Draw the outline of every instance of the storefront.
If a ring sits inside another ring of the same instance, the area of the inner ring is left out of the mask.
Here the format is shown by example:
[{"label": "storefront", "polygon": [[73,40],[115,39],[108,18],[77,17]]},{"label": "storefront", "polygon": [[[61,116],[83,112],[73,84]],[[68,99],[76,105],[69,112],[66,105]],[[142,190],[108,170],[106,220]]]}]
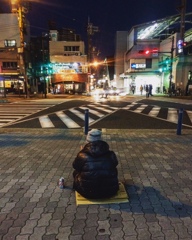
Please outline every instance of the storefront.
[{"label": "storefront", "polygon": [[6,93],[11,93],[22,94],[24,90],[24,83],[23,78],[22,78],[18,75],[0,75],[0,91],[3,92],[4,92],[4,89],[6,89]]},{"label": "storefront", "polygon": [[68,94],[82,93],[86,91],[88,82],[88,76],[87,74],[79,73],[68,73],[70,74],[64,73],[60,73],[58,74],[53,74],[52,79],[52,85],[51,92],[54,93],[70,93]]},{"label": "storefront", "polygon": [[140,93],[140,86],[142,85],[145,90],[145,88],[146,85],[152,85],[153,89],[153,93],[161,93],[163,90],[164,82],[163,84],[162,74],[157,72],[158,73],[151,72],[147,72],[149,73],[129,73],[123,74],[124,82],[124,89],[125,87],[127,94],[131,93],[131,90],[133,86],[135,89],[135,93],[138,94]]}]

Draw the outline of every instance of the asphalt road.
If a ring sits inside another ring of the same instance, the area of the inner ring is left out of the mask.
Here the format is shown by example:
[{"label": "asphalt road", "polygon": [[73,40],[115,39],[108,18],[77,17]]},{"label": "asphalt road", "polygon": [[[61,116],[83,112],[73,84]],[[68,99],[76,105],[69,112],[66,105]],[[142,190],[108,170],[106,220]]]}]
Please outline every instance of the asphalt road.
[{"label": "asphalt road", "polygon": [[[92,121],[89,122],[90,128],[122,129],[177,129],[178,119],[176,115],[179,109],[184,109],[182,121],[183,121],[183,128],[192,128],[192,123],[191,116],[192,106],[191,101],[175,100],[175,101],[164,98],[157,98],[153,97],[148,99],[136,96],[132,96],[130,97],[118,98],[100,99],[96,101],[92,98],[82,98],[67,99],[69,100],[64,99],[59,103],[18,120],[13,123],[6,124],[3,128],[46,128],[46,124],[42,126],[39,119],[43,116],[48,121],[52,123],[52,128],[69,128],[58,115],[58,112],[66,113],[65,118],[68,117],[70,121],[74,121],[82,129],[85,125],[84,119],[85,109],[89,109],[89,117]],[[157,114],[150,114],[158,107]],[[35,102],[29,102],[29,109],[31,105]]]}]

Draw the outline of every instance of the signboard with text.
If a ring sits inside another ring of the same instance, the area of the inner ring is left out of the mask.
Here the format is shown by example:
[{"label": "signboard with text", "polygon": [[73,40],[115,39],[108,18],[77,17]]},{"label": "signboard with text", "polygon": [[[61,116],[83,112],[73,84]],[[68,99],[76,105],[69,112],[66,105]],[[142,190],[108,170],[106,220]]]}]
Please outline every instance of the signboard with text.
[{"label": "signboard with text", "polygon": [[142,69],[146,68],[146,64],[144,63],[132,63],[131,66],[132,69]]}]

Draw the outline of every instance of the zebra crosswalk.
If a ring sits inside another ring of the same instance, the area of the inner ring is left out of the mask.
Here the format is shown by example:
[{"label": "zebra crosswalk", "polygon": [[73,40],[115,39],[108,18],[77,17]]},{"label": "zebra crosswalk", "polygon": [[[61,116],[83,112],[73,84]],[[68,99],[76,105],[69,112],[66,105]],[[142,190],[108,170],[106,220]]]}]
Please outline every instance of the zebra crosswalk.
[{"label": "zebra crosswalk", "polygon": [[[156,106],[141,104],[134,102],[132,102],[132,103],[122,108],[122,109],[131,111],[136,113],[140,113],[153,117],[157,117],[161,119],[166,120],[170,122],[177,123],[178,121],[178,109],[174,108],[164,108]],[[191,125],[192,125],[192,111],[184,111],[184,117],[185,115],[184,123],[182,124]]]},{"label": "zebra crosswalk", "polygon": [[[54,112],[29,119],[23,121],[31,121],[31,126],[36,128],[67,128],[71,129],[80,128],[84,127],[85,123],[85,110],[88,109],[89,115],[89,124],[90,126],[100,120],[113,113],[119,109],[149,116],[150,117],[156,118],[168,121],[174,123],[178,123],[178,110],[174,108],[167,108],[139,103],[135,102],[129,102],[126,106],[122,107],[113,107],[107,104],[95,103],[89,103],[91,104],[71,108]],[[10,106],[9,104],[9,110],[5,107],[0,106],[0,128],[8,124],[19,124],[22,128],[22,121],[16,121],[23,118],[41,110],[50,107],[54,105],[54,103],[41,104],[34,103],[36,104],[17,104]],[[183,125],[186,125],[192,127],[192,111],[186,110],[183,115]]]},{"label": "zebra crosswalk", "polygon": [[[118,109],[117,107],[111,107],[107,105],[91,104],[90,104],[86,106],[82,106],[74,108],[73,108],[63,111],[56,112],[52,114],[39,117],[39,121],[41,126],[41,128],[49,128],[58,127],[53,123],[58,123],[58,121],[62,121],[63,124],[68,128],[80,128],[84,126],[85,116],[85,110],[88,109],[89,111],[89,124],[94,123],[95,121],[112,113]],[[54,122],[51,121],[51,119],[54,119]],[[74,118],[75,119],[77,120],[75,122]]]},{"label": "zebra crosswalk", "polygon": [[[40,127],[43,128],[55,128],[59,127],[74,128],[80,128],[84,126],[85,116],[85,110],[88,109],[89,111],[89,123],[90,125],[119,109],[131,111],[137,113],[141,113],[153,117],[165,120],[170,122],[177,123],[178,121],[178,110],[173,108],[163,108],[156,106],[149,105],[133,102],[124,107],[120,108],[110,106],[97,103],[94,104],[92,103],[86,106],[82,106],[73,108],[63,111],[56,112],[49,115],[39,117]],[[185,115],[189,118],[185,124],[192,125],[192,112],[188,111],[185,111]]]},{"label": "zebra crosswalk", "polygon": [[40,111],[47,108],[54,106],[56,104],[60,103],[61,101],[57,102],[53,101],[47,101],[43,100],[45,101],[26,101],[16,102],[8,104],[0,104],[0,127],[4,126],[7,124],[15,122],[25,117]]}]

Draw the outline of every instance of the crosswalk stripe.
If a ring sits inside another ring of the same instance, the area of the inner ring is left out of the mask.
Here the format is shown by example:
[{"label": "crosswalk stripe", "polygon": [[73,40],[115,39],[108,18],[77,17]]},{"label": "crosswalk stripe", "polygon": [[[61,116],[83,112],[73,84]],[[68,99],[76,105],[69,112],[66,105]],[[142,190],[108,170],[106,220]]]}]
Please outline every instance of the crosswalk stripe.
[{"label": "crosswalk stripe", "polygon": [[21,114],[19,113],[15,114],[11,113],[6,113],[2,114],[2,112],[0,116],[2,117],[3,116],[14,116],[15,118],[25,116],[25,114]]},{"label": "crosswalk stripe", "polygon": [[[89,112],[99,117],[101,117],[105,116],[105,115],[97,111],[90,109],[89,108]],[[88,108],[84,107],[80,107],[80,109],[83,109],[84,110]]]},{"label": "crosswalk stripe", "polygon": [[11,121],[13,121],[13,119],[7,119],[9,118],[5,119],[0,119],[0,122],[4,122],[5,123]]},{"label": "crosswalk stripe", "polygon": [[148,105],[142,105],[135,110],[134,111],[134,112],[139,113],[143,111]]},{"label": "crosswalk stripe", "polygon": [[[16,116],[8,115],[1,115],[1,119],[7,119],[5,118],[13,119],[17,119],[21,117],[21,116],[14,115]],[[23,115],[22,114],[22,116],[23,116]]]},{"label": "crosswalk stripe", "polygon": [[158,114],[160,110],[160,107],[153,107],[149,113],[148,114],[149,116],[156,117]]},{"label": "crosswalk stripe", "polygon": [[[110,107],[112,109],[118,109],[118,107],[114,107],[104,104],[101,105],[105,107]],[[89,104],[89,106],[90,106],[90,105]],[[92,104],[92,106],[93,106],[93,105]],[[94,104],[94,106],[95,106],[95,105]]]},{"label": "crosswalk stripe", "polygon": [[129,109],[134,106],[135,106],[135,103],[131,103],[133,104],[128,105],[122,108],[128,110]]},{"label": "crosswalk stripe", "polygon": [[[69,109],[69,111],[73,113],[80,118],[80,119],[85,120],[85,114],[84,114],[79,111],[75,109]],[[93,119],[89,117],[89,121],[90,123],[94,121]]]},{"label": "crosswalk stripe", "polygon": [[55,126],[53,124],[47,115],[39,117],[39,120],[42,128],[51,128]]},{"label": "crosswalk stripe", "polygon": [[100,107],[93,105],[88,105],[94,107],[95,108],[103,111],[106,112],[110,113],[114,111],[112,110],[106,109],[102,107]]},{"label": "crosswalk stripe", "polygon": [[178,120],[178,114],[176,109],[172,108],[168,108],[168,112],[167,119],[168,121],[175,122],[175,124]]},{"label": "crosswalk stripe", "polygon": [[11,111],[13,113],[29,113],[38,111],[40,109],[12,109],[14,110],[8,109],[4,109],[6,110],[0,110],[0,113],[6,113],[4,112],[9,113]]},{"label": "crosswalk stripe", "polygon": [[190,120],[192,124],[192,112],[190,111],[186,111],[190,119]]},{"label": "crosswalk stripe", "polygon": [[77,123],[67,116],[64,112],[60,111],[55,114],[63,121],[63,123],[69,128],[79,128],[80,127]]}]

